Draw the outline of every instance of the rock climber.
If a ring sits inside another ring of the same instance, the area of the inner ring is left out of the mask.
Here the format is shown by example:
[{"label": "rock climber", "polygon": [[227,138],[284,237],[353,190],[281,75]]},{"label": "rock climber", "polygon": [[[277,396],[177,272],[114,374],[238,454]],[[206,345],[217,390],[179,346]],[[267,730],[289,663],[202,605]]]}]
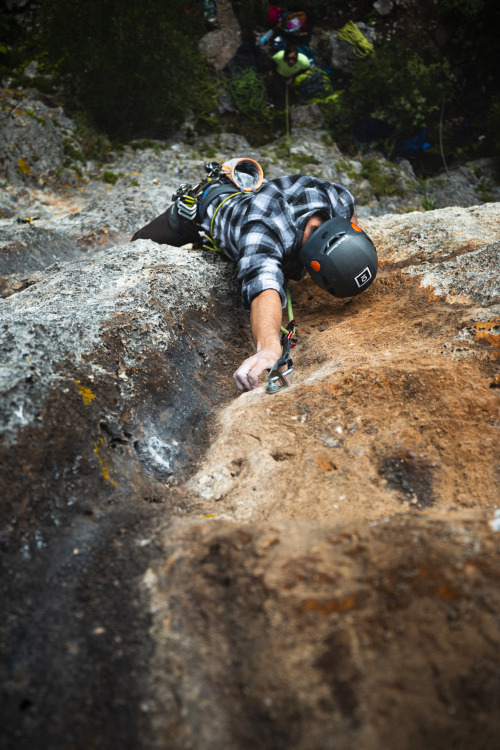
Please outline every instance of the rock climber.
[{"label": "rock climber", "polygon": [[272,56],[277,74],[283,78],[287,84],[291,84],[296,75],[310,68],[311,62],[307,56],[299,52],[295,44],[288,44],[284,50],[281,50]]},{"label": "rock climber", "polygon": [[284,98],[285,86],[290,86],[297,75],[307,70],[311,67],[311,62],[307,56],[299,52],[295,44],[288,44],[284,50],[281,50],[272,56],[274,67],[271,77],[270,95],[275,103],[281,102]]},{"label": "rock climber", "polygon": [[159,243],[177,246],[200,240],[200,227],[237,267],[244,305],[250,309],[250,324],[256,351],[241,364],[234,374],[235,385],[242,391],[249,391],[259,386],[259,377],[279,360],[282,350],[280,335],[283,308],[286,304],[285,279],[298,280],[308,271],[315,282],[337,298],[350,298],[364,291],[374,280],[378,266],[377,255],[373,243],[357,225],[354,196],[344,187],[312,176],[294,175],[270,180],[262,184],[256,192],[235,192],[235,187],[223,182],[209,186],[197,204],[195,221],[184,218],[177,200],[166,211],[134,234],[132,240],[149,239]]}]

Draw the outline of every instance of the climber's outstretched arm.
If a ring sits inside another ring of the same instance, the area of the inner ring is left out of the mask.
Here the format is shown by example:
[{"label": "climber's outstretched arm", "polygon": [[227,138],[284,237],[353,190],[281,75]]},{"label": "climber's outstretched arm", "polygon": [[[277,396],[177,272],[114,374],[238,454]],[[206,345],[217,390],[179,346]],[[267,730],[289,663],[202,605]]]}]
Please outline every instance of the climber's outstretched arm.
[{"label": "climber's outstretched arm", "polygon": [[265,371],[271,369],[283,352],[280,341],[280,329],[282,321],[282,305],[279,293],[271,288],[262,292],[254,298],[251,304],[250,321],[252,334],[257,353],[246,359],[234,374],[234,378],[238,388],[243,391],[249,391],[259,386],[259,377]]}]

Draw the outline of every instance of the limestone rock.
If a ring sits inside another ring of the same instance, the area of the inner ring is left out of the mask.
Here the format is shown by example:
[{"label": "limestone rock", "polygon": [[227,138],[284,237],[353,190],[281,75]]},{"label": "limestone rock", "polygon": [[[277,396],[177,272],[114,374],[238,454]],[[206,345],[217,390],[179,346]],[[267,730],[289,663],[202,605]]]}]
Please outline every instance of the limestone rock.
[{"label": "limestone rock", "polygon": [[200,40],[199,47],[201,53],[205,56],[207,60],[217,71],[221,71],[224,67],[235,54],[240,42],[240,32],[239,25],[233,11],[229,0],[217,0],[217,13],[219,28],[208,33]]},{"label": "limestone rock", "polygon": [[18,100],[13,99],[6,91],[0,91],[0,179],[13,183],[20,182],[23,175],[27,175],[41,182],[54,174],[64,166],[64,139],[69,143],[74,136],[75,126],[65,115],[62,109],[50,107],[39,101],[17,94]]},{"label": "limestone rock", "polygon": [[[336,75],[347,76],[351,75],[354,71],[355,65],[359,59],[356,54],[354,47],[346,41],[341,39],[336,31],[329,31],[328,35],[330,47],[330,63]],[[357,22],[355,25],[364,37],[372,44],[376,41],[374,28],[362,22]]]},{"label": "limestone rock", "polygon": [[[301,130],[258,151],[231,134],[125,150],[105,166],[117,179],[108,184],[97,165],[86,165],[75,183],[15,172],[17,154],[4,150],[0,227],[0,274],[6,298],[0,300],[0,491],[2,730],[3,745],[17,750],[94,748],[323,750],[331,746],[420,750],[423,746],[496,749],[499,731],[498,676],[499,560],[498,463],[500,310],[498,280],[500,205],[477,197],[477,205],[416,212],[422,191],[408,164],[391,165],[372,154],[346,160],[325,132]],[[236,155],[258,157],[270,178],[287,172],[292,164],[332,180],[348,181],[355,195],[362,194],[360,221],[379,249],[379,274],[366,293],[345,305],[314,287],[308,278],[291,285],[298,336],[290,387],[272,396],[260,388],[238,396],[231,373],[252,350],[246,311],[242,310],[233,268],[215,253],[128,241],[133,231],[166,207],[178,182],[198,181],[204,160]],[[24,129],[25,114],[10,122],[32,143]]]},{"label": "limestone rock", "polygon": [[443,208],[450,205],[463,206],[471,206],[476,205],[480,202],[498,202],[500,198],[500,187],[496,182],[493,161],[489,159],[481,159],[470,162],[466,165],[450,170],[428,180],[426,188],[428,197],[432,200],[435,208]]},{"label": "limestone rock", "polygon": [[385,16],[389,15],[392,10],[394,5],[393,0],[377,0],[373,5],[373,6],[381,16]]}]

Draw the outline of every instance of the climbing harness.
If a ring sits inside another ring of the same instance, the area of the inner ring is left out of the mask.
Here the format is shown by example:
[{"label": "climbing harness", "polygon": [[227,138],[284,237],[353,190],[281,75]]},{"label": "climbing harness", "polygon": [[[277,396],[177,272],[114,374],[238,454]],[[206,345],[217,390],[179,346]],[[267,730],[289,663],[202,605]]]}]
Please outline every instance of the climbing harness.
[{"label": "climbing harness", "polygon": [[[215,250],[219,250],[213,239],[213,229],[215,216],[223,204],[231,198],[258,190],[263,183],[263,172],[261,166],[254,159],[237,157],[221,164],[212,160],[204,165],[208,175],[194,186],[188,183],[181,184],[172,196],[175,211],[174,222],[187,224],[186,228],[193,241],[198,241],[201,230],[201,223],[206,214],[208,206],[219,196],[226,195],[216,208],[211,221],[210,236],[205,238],[205,243],[208,248]],[[180,233],[183,229],[179,226],[174,228]]]},{"label": "climbing harness", "polygon": [[[221,249],[217,246],[213,237],[213,229],[216,216],[220,208],[230,199],[242,194],[239,192],[234,193],[234,188],[229,185],[224,185],[225,188],[231,187],[231,192],[217,206],[211,219],[209,236],[205,238],[205,246],[209,249],[217,252],[221,252]],[[202,202],[200,212],[203,217],[206,209]],[[210,203],[213,199],[212,195],[210,197]],[[218,194],[223,194],[221,190]]]},{"label": "climbing harness", "polygon": [[[290,385],[286,376],[290,374],[293,370],[293,362],[290,356],[290,349],[296,345],[292,340],[296,334],[296,328],[293,313],[289,283],[287,282],[286,286],[287,308],[289,320],[287,327],[280,326],[281,336],[282,355],[273,366],[268,375],[266,392],[272,394],[277,392]],[[283,373],[280,367],[287,367]]]},{"label": "climbing harness", "polygon": [[359,57],[363,58],[372,54],[374,50],[373,46],[364,36],[353,21],[348,21],[337,33],[338,37],[342,40],[347,42],[353,46],[355,54]]}]

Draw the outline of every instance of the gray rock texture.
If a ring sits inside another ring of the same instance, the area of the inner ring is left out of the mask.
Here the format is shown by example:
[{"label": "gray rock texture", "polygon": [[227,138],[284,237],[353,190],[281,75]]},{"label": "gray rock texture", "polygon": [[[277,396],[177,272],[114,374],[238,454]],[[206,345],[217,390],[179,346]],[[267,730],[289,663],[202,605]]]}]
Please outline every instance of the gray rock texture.
[{"label": "gray rock texture", "polygon": [[[126,148],[103,166],[82,163],[79,174],[63,159],[59,176],[50,169],[64,151],[64,135],[54,122],[44,150],[25,172],[17,161],[33,152],[47,126],[9,108],[0,138],[3,189],[0,199],[0,531],[2,619],[0,623],[1,747],[19,750],[102,750],[261,749],[274,750],[477,748],[496,750],[500,728],[499,669],[499,368],[500,316],[499,285],[500,205],[472,186],[467,205],[449,205],[456,193],[447,192],[440,210],[423,211],[423,191],[408,163],[392,164],[372,153],[347,160],[322,130],[297,129],[288,145],[280,139],[257,151],[232,134]],[[378,249],[380,271],[367,292],[344,305],[305,280],[291,284],[298,339],[290,388],[271,396],[262,387],[239,396],[231,373],[252,350],[247,311],[242,309],[233,267],[215,252],[128,241],[133,231],[165,209],[178,183],[198,181],[204,160],[253,155],[271,178],[292,168],[347,183],[359,198],[359,218]],[[438,181],[426,187],[437,204],[441,195]],[[59,115],[66,131],[76,137],[76,126]],[[490,164],[475,165],[486,175]]]},{"label": "gray rock texture", "polygon": [[240,29],[229,0],[218,0],[217,4],[217,13],[219,28],[211,31],[201,38],[199,45],[200,52],[206,57],[208,61],[217,71],[221,71],[229,60],[233,57],[240,43]]},{"label": "gray rock texture", "polygon": [[[330,64],[337,75],[348,75],[353,73],[357,62],[359,58],[356,52],[355,46],[340,38],[337,31],[331,31],[327,33],[330,46]],[[369,43],[373,45],[376,41],[376,32],[372,27],[362,22],[356,22],[355,25],[358,30]]]},{"label": "gray rock texture", "polygon": [[0,98],[0,179],[13,183],[20,182],[22,175],[29,175],[34,177],[41,183],[63,166],[64,160],[64,145],[71,143],[76,128],[73,122],[66,116],[61,108],[50,107],[39,101],[19,92],[14,93],[2,90]]}]

